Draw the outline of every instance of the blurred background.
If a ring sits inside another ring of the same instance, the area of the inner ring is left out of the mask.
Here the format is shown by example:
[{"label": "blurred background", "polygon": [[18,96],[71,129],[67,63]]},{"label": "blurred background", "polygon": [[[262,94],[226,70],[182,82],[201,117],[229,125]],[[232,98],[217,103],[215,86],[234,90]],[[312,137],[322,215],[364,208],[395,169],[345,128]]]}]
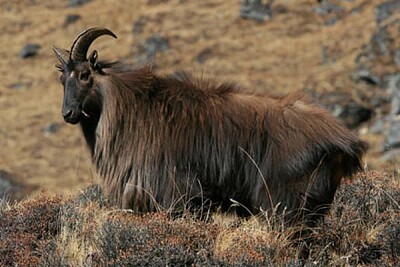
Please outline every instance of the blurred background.
[{"label": "blurred background", "polygon": [[399,172],[400,146],[400,0],[278,0],[272,1],[250,0],[124,0],[0,0],[0,197],[11,199],[35,195],[39,193],[69,195],[96,181],[87,150],[79,128],[64,123],[61,115],[62,87],[59,83],[59,74],[54,66],[58,62],[51,49],[52,45],[68,49],[78,34],[89,27],[105,26],[117,34],[118,40],[105,37],[99,38],[90,48],[98,50],[100,59],[120,60],[134,64],[151,63],[158,74],[168,74],[182,69],[220,81],[232,81],[244,87],[278,96],[292,91],[303,91],[329,110],[371,146],[365,162],[368,168],[388,172]]}]

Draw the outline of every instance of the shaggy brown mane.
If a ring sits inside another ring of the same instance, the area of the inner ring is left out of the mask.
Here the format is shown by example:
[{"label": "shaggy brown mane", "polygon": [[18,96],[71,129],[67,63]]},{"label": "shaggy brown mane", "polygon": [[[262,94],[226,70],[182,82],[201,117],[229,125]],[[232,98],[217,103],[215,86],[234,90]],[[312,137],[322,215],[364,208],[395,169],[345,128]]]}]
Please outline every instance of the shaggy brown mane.
[{"label": "shaggy brown mane", "polygon": [[98,78],[104,102],[98,129],[98,140],[94,155],[97,170],[105,182],[105,187],[113,199],[123,207],[142,212],[153,211],[156,207],[179,208],[188,203],[191,198],[193,202],[204,201],[222,204],[226,209],[233,199],[241,203],[254,214],[260,208],[267,210],[280,204],[290,211],[309,206],[311,210],[331,203],[341,176],[350,176],[361,168],[360,157],[366,146],[325,111],[299,93],[276,99],[246,91],[232,84],[215,85],[209,80],[195,79],[186,73],[163,77],[156,76],[148,66],[129,68],[118,63],[105,70],[106,75]]}]

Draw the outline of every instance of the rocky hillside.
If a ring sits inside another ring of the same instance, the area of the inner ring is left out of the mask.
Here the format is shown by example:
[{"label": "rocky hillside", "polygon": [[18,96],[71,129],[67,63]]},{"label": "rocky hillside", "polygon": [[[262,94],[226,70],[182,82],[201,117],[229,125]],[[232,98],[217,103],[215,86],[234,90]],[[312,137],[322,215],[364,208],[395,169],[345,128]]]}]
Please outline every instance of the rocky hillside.
[{"label": "rocky hillside", "polygon": [[113,1],[87,0],[31,0],[0,1],[0,53],[2,60],[0,67],[0,194],[20,197],[30,193],[36,194],[44,188],[49,195],[55,193],[69,194],[96,180],[90,168],[90,162],[78,128],[63,123],[60,113],[62,91],[54,65],[57,61],[51,49],[52,44],[68,49],[77,34],[88,27],[105,25],[119,35],[117,40],[102,38],[94,44],[101,58],[137,63],[152,63],[158,73],[170,73],[180,70],[187,70],[220,81],[234,81],[243,86],[277,95],[295,91],[303,91],[312,96],[368,142],[371,147],[366,163],[370,169],[393,171],[398,169],[396,146],[400,146],[399,128],[400,98],[400,8],[398,0],[310,0],[242,1],[206,0],[202,1],[180,0],[118,0]]}]

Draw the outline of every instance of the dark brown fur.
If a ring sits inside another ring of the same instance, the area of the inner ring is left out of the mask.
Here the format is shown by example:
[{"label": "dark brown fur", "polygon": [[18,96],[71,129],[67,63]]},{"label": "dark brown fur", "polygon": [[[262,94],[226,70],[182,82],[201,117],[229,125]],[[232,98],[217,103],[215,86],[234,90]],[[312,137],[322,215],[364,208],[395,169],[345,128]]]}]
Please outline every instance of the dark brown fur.
[{"label": "dark brown fur", "polygon": [[241,203],[246,210],[254,214],[274,208],[287,214],[287,221],[292,222],[306,214],[313,222],[326,212],[332,202],[342,176],[350,177],[362,168],[361,158],[367,147],[355,135],[345,128],[325,110],[314,104],[305,96],[294,94],[279,99],[249,92],[231,84],[215,85],[208,81],[196,80],[186,74],[164,77],[157,76],[148,67],[134,68],[120,64],[103,64],[103,73],[95,75],[92,96],[93,103],[98,103],[101,112],[97,121],[85,118],[80,122],[92,153],[96,169],[111,200],[121,207],[140,212],[154,211],[158,208],[180,210],[187,204],[199,207],[207,203],[212,206],[221,205],[224,210],[228,209],[233,200]]}]

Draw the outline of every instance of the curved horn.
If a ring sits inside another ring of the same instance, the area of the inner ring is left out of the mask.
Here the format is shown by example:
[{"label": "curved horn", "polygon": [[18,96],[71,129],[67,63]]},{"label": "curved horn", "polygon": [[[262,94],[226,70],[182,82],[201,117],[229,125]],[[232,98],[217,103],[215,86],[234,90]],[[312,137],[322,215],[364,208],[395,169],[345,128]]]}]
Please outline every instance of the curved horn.
[{"label": "curved horn", "polygon": [[86,30],[80,34],[79,35],[74,42],[71,48],[70,59],[70,60],[78,62],[82,62],[87,60],[86,56],[87,54],[88,49],[92,42],[97,38],[103,35],[109,35],[115,38],[117,38],[117,36],[111,31],[105,28],[101,27],[97,27],[95,28],[91,28]]},{"label": "curved horn", "polygon": [[63,65],[67,64],[68,61],[70,56],[70,52],[67,50],[55,47],[56,46],[53,46],[53,50],[59,60]]}]

